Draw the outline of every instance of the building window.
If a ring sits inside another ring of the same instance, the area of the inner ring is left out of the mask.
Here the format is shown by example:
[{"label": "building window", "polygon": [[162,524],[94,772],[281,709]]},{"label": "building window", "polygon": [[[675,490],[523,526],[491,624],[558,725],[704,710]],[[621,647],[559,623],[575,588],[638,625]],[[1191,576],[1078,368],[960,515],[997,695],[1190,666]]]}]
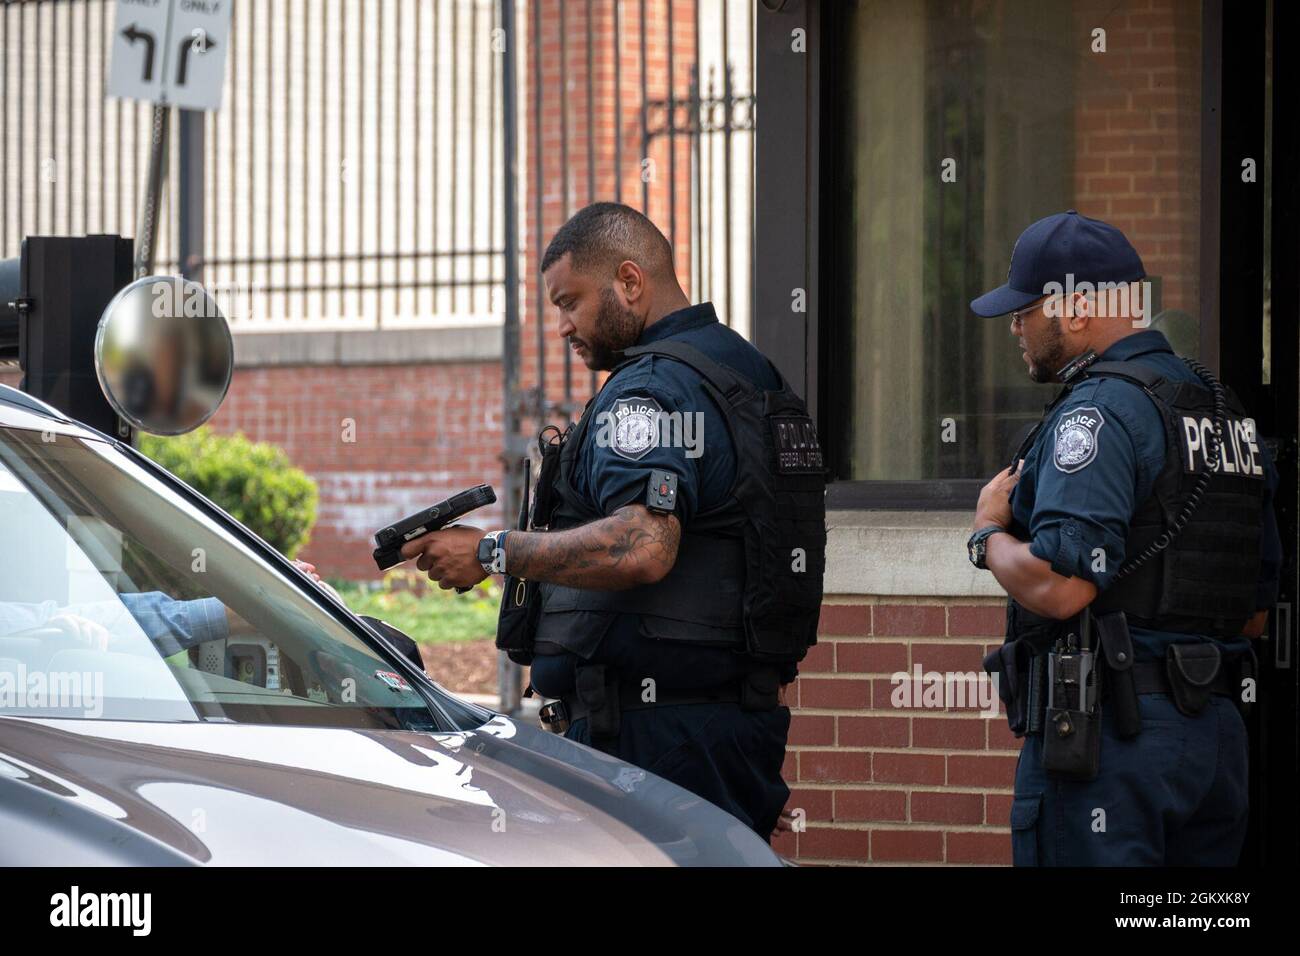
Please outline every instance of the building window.
[{"label": "building window", "polygon": [[834,6],[827,40],[836,47],[822,99],[829,133],[824,215],[830,253],[823,329],[824,431],[840,481],[981,480],[1003,467],[1056,388],[1031,384],[1006,318],[982,319],[969,312],[969,299],[1005,281],[1013,242],[1027,224],[1070,207],[1120,227],[1137,247],[1152,283],[1151,327],[1163,330],[1182,355],[1198,352],[1202,41],[1199,5],[1168,0],[1040,3],[1035,0],[927,0],[856,0]]}]

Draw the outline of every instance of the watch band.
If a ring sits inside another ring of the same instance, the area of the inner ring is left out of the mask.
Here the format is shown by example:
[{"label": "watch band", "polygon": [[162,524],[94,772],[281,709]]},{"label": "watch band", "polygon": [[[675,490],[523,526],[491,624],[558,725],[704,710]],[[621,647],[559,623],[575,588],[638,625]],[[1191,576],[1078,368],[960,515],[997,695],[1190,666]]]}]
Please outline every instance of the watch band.
[{"label": "watch band", "polygon": [[979,569],[988,570],[987,563],[987,541],[993,534],[1007,530],[999,525],[989,525],[976,530],[967,541],[968,556],[974,566]]},{"label": "watch band", "polygon": [[[480,565],[486,573],[506,573],[506,557],[504,547],[505,536],[509,533],[509,528],[489,533],[483,540],[492,539],[492,548],[486,561],[480,561]],[[495,557],[500,554],[499,567]]]}]

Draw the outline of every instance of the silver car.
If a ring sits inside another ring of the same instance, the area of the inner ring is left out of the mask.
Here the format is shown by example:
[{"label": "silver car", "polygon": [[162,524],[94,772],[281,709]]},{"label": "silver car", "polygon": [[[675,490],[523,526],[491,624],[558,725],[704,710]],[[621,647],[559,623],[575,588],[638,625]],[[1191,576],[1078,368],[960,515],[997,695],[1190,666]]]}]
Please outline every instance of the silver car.
[{"label": "silver car", "polygon": [[780,865],[769,846],[735,818],[672,783],[599,752],[457,699],[430,679],[373,628],[230,516],[128,446],[68,419],[20,391],[0,388],[0,865],[381,865]]}]

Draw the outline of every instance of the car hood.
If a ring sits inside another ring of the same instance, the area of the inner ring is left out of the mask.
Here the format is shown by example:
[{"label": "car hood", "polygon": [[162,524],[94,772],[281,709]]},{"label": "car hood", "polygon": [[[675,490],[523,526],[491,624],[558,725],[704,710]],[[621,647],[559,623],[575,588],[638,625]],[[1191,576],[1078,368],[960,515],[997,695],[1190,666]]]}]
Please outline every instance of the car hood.
[{"label": "car hood", "polygon": [[715,806],[664,779],[545,731],[497,716],[474,731],[443,734],[208,723],[169,723],[0,717],[0,862],[12,865],[68,864],[365,865],[779,865],[779,858],[747,827]]}]

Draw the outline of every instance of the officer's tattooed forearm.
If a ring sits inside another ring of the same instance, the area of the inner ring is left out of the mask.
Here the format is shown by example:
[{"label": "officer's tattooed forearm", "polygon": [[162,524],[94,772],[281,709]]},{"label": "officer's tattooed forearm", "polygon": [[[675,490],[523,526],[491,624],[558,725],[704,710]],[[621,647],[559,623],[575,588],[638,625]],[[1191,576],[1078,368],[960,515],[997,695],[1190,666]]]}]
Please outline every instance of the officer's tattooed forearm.
[{"label": "officer's tattooed forearm", "polygon": [[617,590],[657,581],[666,575],[675,562],[680,538],[680,524],[675,516],[653,514],[641,505],[627,505],[607,517],[569,530],[554,532],[514,532],[506,540],[506,566],[510,574],[522,578],[593,589]]}]

